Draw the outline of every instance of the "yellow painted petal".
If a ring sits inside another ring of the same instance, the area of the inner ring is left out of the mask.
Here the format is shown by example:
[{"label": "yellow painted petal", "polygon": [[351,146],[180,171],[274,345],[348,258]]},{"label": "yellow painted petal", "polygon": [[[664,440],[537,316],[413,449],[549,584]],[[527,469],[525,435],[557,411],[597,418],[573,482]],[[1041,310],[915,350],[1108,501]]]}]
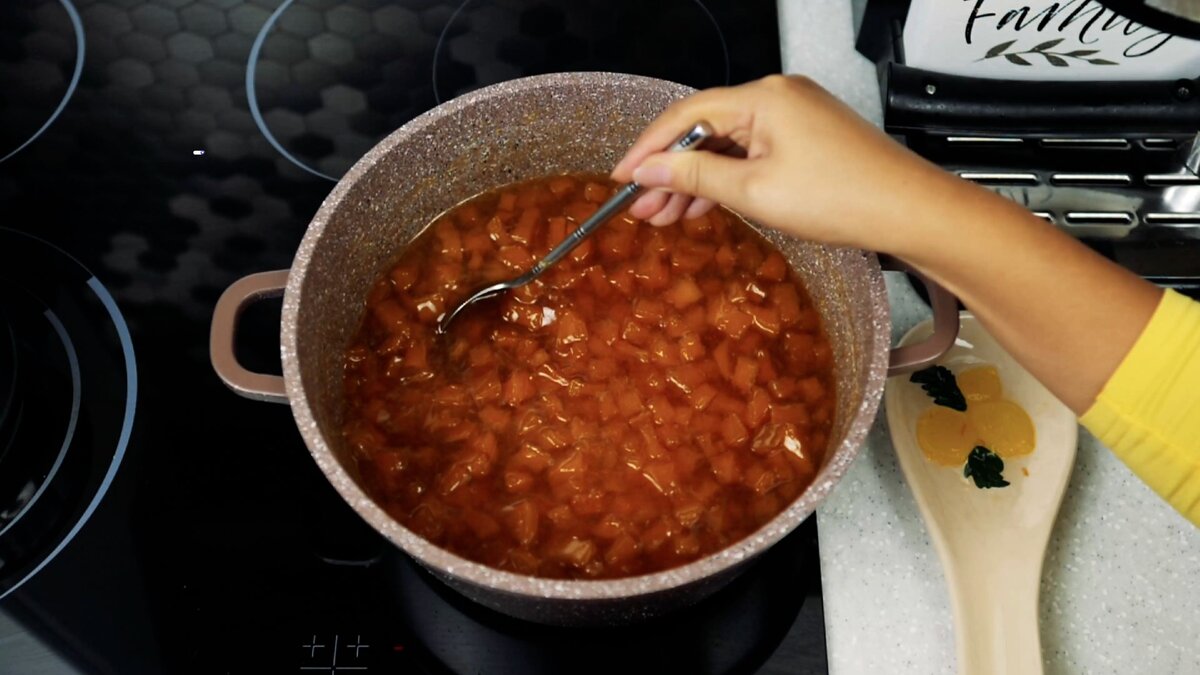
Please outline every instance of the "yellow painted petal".
[{"label": "yellow painted petal", "polygon": [[984,445],[1003,458],[1028,454],[1034,450],[1036,443],[1036,430],[1028,414],[1017,403],[1004,399],[970,403],[967,414]]},{"label": "yellow painted petal", "polygon": [[979,436],[967,414],[953,409],[935,405],[925,410],[918,419],[916,432],[918,443],[927,459],[937,464],[947,466],[962,466],[971,450],[978,442]]}]

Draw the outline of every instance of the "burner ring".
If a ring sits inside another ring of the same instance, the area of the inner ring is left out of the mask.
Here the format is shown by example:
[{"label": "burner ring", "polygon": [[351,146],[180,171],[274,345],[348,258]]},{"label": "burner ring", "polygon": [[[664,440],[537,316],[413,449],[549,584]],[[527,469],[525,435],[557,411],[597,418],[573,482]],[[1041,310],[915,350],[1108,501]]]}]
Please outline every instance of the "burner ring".
[{"label": "burner ring", "polygon": [[339,181],[336,177],[329,175],[310,166],[296,157],[282,145],[270,130],[261,112],[256,93],[256,69],[264,43],[268,35],[282,14],[293,4],[295,0],[284,0],[268,18],[264,23],[253,43],[248,58],[245,81],[248,106],[255,123],[270,145],[291,162],[308,173],[335,182]]},{"label": "burner ring", "polygon": [[[0,259],[14,271],[14,307],[30,309],[7,317],[6,326],[13,329],[14,355],[27,355],[44,381],[17,387],[14,394],[28,423],[10,424],[17,449],[33,450],[6,457],[6,478],[16,497],[0,533],[0,551],[5,559],[0,567],[0,600],[23,586],[63,551],[89,521],[107,493],[125,457],[131,436],[138,393],[136,361],[129,329],[116,302],[99,280],[79,261],[52,244],[32,235],[0,227]],[[57,455],[46,449],[58,446],[60,441],[41,433],[41,424],[66,429]],[[70,382],[70,397],[54,396],[54,381]],[[54,401],[71,400],[69,413]],[[17,461],[17,473],[7,474],[11,460]],[[57,341],[63,352],[40,347],[53,347]]]},{"label": "burner ring", "polygon": [[0,163],[9,159],[29,145],[48,129],[63,111],[72,97],[78,85],[82,73],[85,56],[85,40],[83,27],[80,15],[70,0],[58,0],[66,11],[70,20],[75,36],[76,55],[73,73],[66,92],[55,109],[48,118],[28,139],[6,154],[0,157]]},{"label": "burner ring", "polygon": [[65,327],[52,310],[46,308],[44,315],[60,341],[68,361],[72,383],[71,409],[65,434],[58,453],[50,469],[34,493],[20,506],[20,510],[0,529],[0,536],[16,525],[26,515],[30,512],[52,482],[61,467],[75,433],[79,417],[81,401],[80,370],[77,350]]}]

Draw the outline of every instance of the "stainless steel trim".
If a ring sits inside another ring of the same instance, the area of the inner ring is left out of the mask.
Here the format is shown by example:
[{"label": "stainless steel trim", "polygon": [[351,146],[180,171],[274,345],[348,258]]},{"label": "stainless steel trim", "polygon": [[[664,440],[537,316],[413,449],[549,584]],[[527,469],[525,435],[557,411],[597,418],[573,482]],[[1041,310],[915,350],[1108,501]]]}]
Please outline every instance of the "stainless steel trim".
[{"label": "stainless steel trim", "polygon": [[1065,219],[1068,226],[1104,225],[1109,226],[1133,226],[1135,219],[1133,214],[1125,212],[1067,212]]},{"label": "stainless steel trim", "polygon": [[1023,172],[969,172],[965,171],[957,173],[961,178],[986,185],[1037,185],[1039,181],[1036,174]]},{"label": "stainless steel trim", "polygon": [[1147,138],[1141,140],[1141,145],[1148,149],[1157,149],[1172,150],[1178,148],[1178,140],[1171,138]]},{"label": "stainless steel trim", "polygon": [[1077,173],[1058,173],[1051,176],[1051,184],[1058,185],[1101,186],[1124,186],[1131,185],[1133,181],[1128,174],[1099,174]]},{"label": "stainless steel trim", "polygon": [[1032,214],[1033,215],[1044,220],[1051,223],[1055,223],[1055,219],[1053,213],[1049,212],[1041,211],[1033,211]]},{"label": "stainless steel trim", "polygon": [[1016,137],[995,137],[973,136],[948,136],[945,141],[952,144],[971,145],[1019,145],[1024,143],[1024,139]]},{"label": "stainless steel trim", "polygon": [[1077,148],[1090,148],[1123,149],[1128,148],[1130,144],[1128,140],[1123,138],[1042,138],[1039,143],[1044,147]]},{"label": "stainless steel trim", "polygon": [[1148,174],[1143,178],[1147,186],[1167,186],[1196,185],[1200,184],[1200,177],[1191,173],[1178,173],[1174,174]]},{"label": "stainless steel trim", "polygon": [[1148,224],[1179,228],[1196,228],[1200,227],[1200,212],[1192,212],[1190,213],[1151,213],[1143,215],[1143,220]]}]

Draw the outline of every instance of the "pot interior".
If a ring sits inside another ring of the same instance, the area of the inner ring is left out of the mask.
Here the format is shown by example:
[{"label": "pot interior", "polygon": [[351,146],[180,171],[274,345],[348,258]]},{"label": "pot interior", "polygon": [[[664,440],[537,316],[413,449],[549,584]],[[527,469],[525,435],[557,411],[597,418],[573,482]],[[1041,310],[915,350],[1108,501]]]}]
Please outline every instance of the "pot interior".
[{"label": "pot interior", "polygon": [[[343,353],[359,323],[368,290],[406,243],[412,240],[434,217],[474,194],[514,181],[564,172],[607,172],[646,125],[672,101],[692,91],[682,85],[636,76],[596,73],[545,75],[503,83],[456,99],[414,120],[376,146],[340,181],[315,218],[297,255],[285,309],[284,348],[285,371],[294,408],[301,393],[313,419],[296,414],[312,447],[311,424],[341,467],[357,481],[357,470],[346,454],[340,429],[343,400]],[[779,536],[810,514],[851,460],[874,415],[882,385],[889,331],[881,275],[873,256],[794,240],[775,232],[756,227],[781,250],[801,276],[821,314],[834,351],[838,406],[825,461],[812,486],[779,517],[794,521]],[[322,449],[313,446],[319,464],[330,474]]]}]

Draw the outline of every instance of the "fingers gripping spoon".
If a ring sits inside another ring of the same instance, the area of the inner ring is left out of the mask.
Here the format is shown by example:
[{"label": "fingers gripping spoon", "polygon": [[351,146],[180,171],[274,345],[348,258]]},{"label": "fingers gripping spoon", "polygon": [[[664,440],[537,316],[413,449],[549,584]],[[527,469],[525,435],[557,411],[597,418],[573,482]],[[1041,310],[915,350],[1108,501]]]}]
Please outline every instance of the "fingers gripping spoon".
[{"label": "fingers gripping spoon", "polygon": [[[468,307],[482,301],[531,283],[568,254],[598,228],[623,209],[639,194],[642,188],[634,181],[622,187],[579,227],[570,234],[527,272],[513,279],[489,285],[476,291],[440,318],[437,328],[437,334],[445,334],[451,322]],[[676,139],[666,150],[672,152],[693,150],[713,135],[713,128],[706,122],[700,121]]]}]

